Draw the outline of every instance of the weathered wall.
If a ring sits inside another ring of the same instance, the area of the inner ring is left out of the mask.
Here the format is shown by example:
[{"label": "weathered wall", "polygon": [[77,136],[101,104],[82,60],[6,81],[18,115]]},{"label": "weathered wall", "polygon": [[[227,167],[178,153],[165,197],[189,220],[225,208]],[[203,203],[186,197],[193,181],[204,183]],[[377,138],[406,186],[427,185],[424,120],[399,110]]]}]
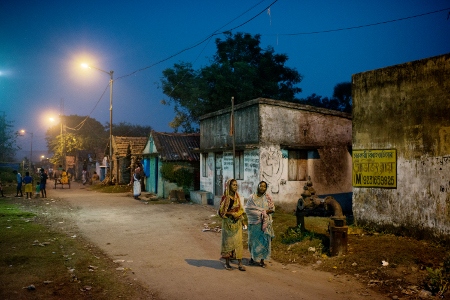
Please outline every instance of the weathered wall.
[{"label": "weathered wall", "polygon": [[416,235],[430,234],[443,237],[450,235],[450,54],[440,56],[353,75],[353,150],[368,149],[397,149],[397,189],[365,188],[353,188],[353,212],[357,222],[375,224],[396,229]]},{"label": "weathered wall", "polygon": [[352,122],[350,115],[345,113],[287,102],[276,101],[264,102],[260,105],[261,134],[260,145],[269,145],[273,144],[286,145],[304,148],[308,148],[337,147],[341,146],[346,147],[351,145],[352,134],[351,130]]},{"label": "weathered wall", "polygon": [[[224,109],[201,117],[200,132],[201,148],[205,149],[226,148],[231,149],[233,143],[232,136],[230,136],[230,119],[231,109]],[[257,144],[259,136],[259,111],[257,102],[253,101],[248,101],[250,102],[236,106],[234,115],[235,135],[236,144],[242,145],[251,144]]]},{"label": "weathered wall", "polygon": [[[318,195],[348,193],[352,191],[351,178],[351,156],[349,152],[352,138],[352,121],[349,115],[344,113],[286,102],[267,102],[260,105],[260,115],[261,131],[260,136],[261,153],[261,175],[271,183],[271,188],[274,192],[274,200],[292,207],[300,197],[305,181],[288,181],[288,158],[286,149],[309,149],[307,171]],[[274,165],[280,167],[274,172]],[[311,153],[318,153],[317,157]],[[279,159],[279,163],[274,163]]]},{"label": "weathered wall", "polygon": [[[306,181],[288,181],[288,149],[306,149],[311,153],[317,153],[308,157],[307,168],[307,173],[311,178],[318,194],[344,194],[352,191],[351,180],[351,157],[349,151],[351,144],[351,118],[349,114],[293,103],[268,99],[256,99],[236,106],[235,111],[235,131],[236,149],[244,150],[244,180],[238,180],[239,191],[241,195],[246,198],[254,191],[259,181],[264,180],[269,183],[269,189],[275,201],[282,204],[287,208],[295,206]],[[232,177],[232,170],[227,163],[231,161],[232,138],[229,134],[230,118],[230,110],[226,109],[203,116],[200,124],[201,134],[201,150],[208,152],[208,161],[213,159],[216,152],[223,152],[222,172],[223,182]],[[207,176],[200,178],[201,189],[213,193],[217,179],[214,160],[207,163]],[[349,203],[352,199],[347,196]]]}]

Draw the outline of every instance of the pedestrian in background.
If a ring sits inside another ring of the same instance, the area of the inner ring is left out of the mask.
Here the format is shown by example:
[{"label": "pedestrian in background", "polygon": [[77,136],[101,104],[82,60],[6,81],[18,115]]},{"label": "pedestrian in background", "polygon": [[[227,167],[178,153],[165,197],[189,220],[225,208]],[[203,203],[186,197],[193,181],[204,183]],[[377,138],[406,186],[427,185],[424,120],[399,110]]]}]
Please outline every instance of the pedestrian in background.
[{"label": "pedestrian in background", "polygon": [[0,187],[1,197],[5,197],[3,193],[3,190],[1,180],[0,181]]},{"label": "pedestrian in background", "polygon": [[25,185],[25,187],[26,199],[30,199],[32,198],[33,186],[33,179],[29,174],[29,172],[26,172],[26,176],[24,177],[23,178],[23,182]]},{"label": "pedestrian in background", "polygon": [[234,179],[229,179],[226,183],[224,195],[222,197],[220,204],[218,213],[222,220],[222,228],[221,235],[222,239],[221,246],[221,256],[226,260],[225,267],[226,270],[232,270],[230,263],[231,259],[238,259],[238,268],[241,272],[246,270],[242,263],[243,251],[243,241],[242,236],[244,215],[244,210],[241,204],[240,197],[237,191],[238,189],[237,181]]},{"label": "pedestrian in background", "polygon": [[40,192],[40,184],[38,181],[35,188],[35,198],[39,198]]},{"label": "pedestrian in background", "polygon": [[40,188],[41,196],[42,198],[46,198],[46,183],[48,176],[44,168],[41,168],[40,171]]},{"label": "pedestrian in background", "polygon": [[[16,176],[16,180],[17,184],[16,189],[16,195],[15,197],[23,197],[22,188],[22,177],[20,173],[16,170],[13,171],[13,172]],[[19,195],[20,192],[20,196]]]},{"label": "pedestrian in background", "polygon": [[92,177],[92,183],[96,184],[100,179],[100,178],[96,171],[94,171]]},{"label": "pedestrian in background", "polygon": [[140,169],[141,168],[137,167],[133,175],[132,179],[133,193],[134,199],[139,200],[140,200],[139,196],[141,195],[141,185],[140,180],[141,176],[140,173]]}]

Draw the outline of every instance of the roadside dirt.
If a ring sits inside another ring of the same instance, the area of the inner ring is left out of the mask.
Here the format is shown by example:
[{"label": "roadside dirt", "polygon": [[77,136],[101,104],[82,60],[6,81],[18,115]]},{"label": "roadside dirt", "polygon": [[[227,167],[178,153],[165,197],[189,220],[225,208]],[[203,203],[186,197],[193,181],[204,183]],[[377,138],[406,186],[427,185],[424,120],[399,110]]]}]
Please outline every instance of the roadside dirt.
[{"label": "roadside dirt", "polygon": [[[215,226],[213,218],[215,211],[212,207],[187,203],[157,204],[134,200],[129,194],[107,194],[87,190],[84,186],[74,183],[71,189],[48,189],[48,199],[37,199],[27,202],[23,199],[15,200],[27,205],[53,227],[66,233],[71,236],[77,236],[108,255],[121,271],[127,273],[127,280],[134,284],[129,287],[151,291],[153,299],[226,299],[231,298],[258,299],[389,299],[384,291],[378,293],[368,285],[366,280],[361,281],[353,274],[341,274],[318,271],[309,266],[303,266],[296,264],[283,264],[270,260],[267,269],[247,266],[247,272],[241,272],[236,268],[231,271],[225,270],[220,259],[220,233],[213,231],[202,231],[204,225]],[[243,257],[250,258],[246,250]]]}]

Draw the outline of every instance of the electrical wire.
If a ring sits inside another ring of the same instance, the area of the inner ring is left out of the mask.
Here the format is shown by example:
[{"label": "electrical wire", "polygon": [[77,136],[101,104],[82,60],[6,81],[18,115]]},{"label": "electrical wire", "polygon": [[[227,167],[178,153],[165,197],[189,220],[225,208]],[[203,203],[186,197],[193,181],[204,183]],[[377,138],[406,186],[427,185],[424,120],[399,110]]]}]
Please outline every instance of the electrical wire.
[{"label": "electrical wire", "polygon": [[[266,0],[262,0],[239,15],[221,27],[217,29],[211,34],[207,37],[199,42],[172,55],[151,65],[137,70],[131,73],[116,78],[115,80],[119,80],[123,78],[128,77],[138,72],[143,71],[152,67],[168,60],[184,52],[197,47],[205,42],[208,42],[205,46],[200,52],[194,61],[197,61],[201,54],[206,48],[211,39],[216,35],[221,34],[225,32],[217,32],[236,20]],[[84,125],[87,120],[91,115],[103,97],[106,92],[110,84],[110,82],[106,87],[102,94],[91,111],[86,117],[86,118],[73,128],[67,127],[65,128],[72,130],[77,131],[81,129]],[[231,31],[232,30],[240,27],[249,22],[264,12],[272,5],[279,0],[274,0],[269,6],[259,13],[250,19],[239,25],[227,31]],[[181,82],[183,78],[179,81]]]},{"label": "electrical wire", "polygon": [[[350,30],[357,29],[374,26],[386,24],[396,22],[402,21],[415,18],[422,17],[427,15],[434,14],[445,11],[450,10],[450,8],[447,8],[439,10],[416,15],[402,18],[391,20],[374,23],[356,26],[342,28],[325,30],[320,31],[304,32],[297,33],[277,34],[264,34],[264,36],[286,36],[307,35],[318,34],[334,32]],[[449,14],[450,16],[450,11]]]},{"label": "electrical wire", "polygon": [[[146,70],[171,59],[187,51],[195,48],[206,42],[209,43],[211,39],[215,36],[229,32],[241,27],[250,22],[260,15],[265,12],[274,4],[279,0],[274,1],[261,11],[246,21],[234,27],[227,30],[221,31],[220,30],[251,10],[265,1],[262,0],[241,14],[210,34],[205,38],[191,46],[185,48],[175,53],[148,66],[136,70],[128,74],[116,78],[115,80],[119,80],[133,75],[139,72]],[[317,31],[293,33],[279,34],[261,34],[261,36],[289,36],[306,35],[319,34],[342,31],[357,29],[397,22],[420,17],[450,10],[450,8],[447,8],[439,10],[412,16],[391,20],[368,24],[349,27]],[[88,116],[72,130],[79,130],[87,119],[93,112],[104,95],[109,85],[109,83]],[[194,61],[196,61],[206,47],[207,43],[205,46]]]},{"label": "electrical wire", "polygon": [[[258,16],[267,11],[268,7],[269,8],[279,0],[275,0],[268,6],[263,10],[248,20],[235,27],[232,28],[224,31],[218,32],[216,32],[227,25],[223,26],[199,42],[189,47],[185,48],[178,52],[166,58],[152,64],[146,67],[139,69],[128,74],[116,78],[115,80],[124,79],[122,78],[128,77],[137,73],[148,69],[168,60],[185,52],[192,49],[197,47],[205,42],[210,40],[213,37],[236,29],[248,23],[254,19]],[[240,17],[238,16],[227,24],[231,23],[232,22],[236,19]],[[246,11],[253,9],[256,5],[255,6]],[[264,1],[262,1],[257,4],[258,5]],[[242,15],[246,13],[245,11],[244,13],[240,15]]]},{"label": "electrical wire", "polygon": [[104,90],[102,94],[89,114],[78,124],[73,128],[65,126],[66,128],[71,130],[76,131],[80,130],[84,125],[87,120],[91,115],[101,100],[105,94],[107,90],[110,85],[110,83],[108,83],[108,84]]}]

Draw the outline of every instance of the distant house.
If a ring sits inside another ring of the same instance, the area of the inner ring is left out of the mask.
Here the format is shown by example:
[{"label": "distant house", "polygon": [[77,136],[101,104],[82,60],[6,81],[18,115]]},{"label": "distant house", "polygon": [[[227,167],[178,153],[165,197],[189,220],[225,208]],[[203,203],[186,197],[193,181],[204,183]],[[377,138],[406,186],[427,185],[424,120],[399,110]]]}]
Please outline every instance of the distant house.
[{"label": "distant house", "polygon": [[130,167],[137,161],[142,160],[142,153],[147,141],[148,137],[127,137],[113,136],[112,158],[113,166],[112,175],[116,182],[120,184],[126,184],[130,182],[131,176],[131,171]]},{"label": "distant house", "polygon": [[209,192],[208,198],[217,206],[224,189],[224,185],[227,179],[234,178],[238,180],[238,190],[241,196],[246,198],[256,190],[258,182],[264,179],[268,184],[268,191],[276,203],[281,204],[286,208],[294,208],[305,184],[310,176],[318,196],[333,195],[346,212],[351,211],[351,164],[352,120],[350,114],[301,104],[277,100],[259,98],[236,105],[234,111],[234,136],[230,136],[230,122],[231,108],[223,109],[200,117],[200,142],[201,162],[200,191]]},{"label": "distant house", "polygon": [[104,156],[103,152],[100,148],[95,150],[79,150],[65,156],[65,168],[66,170],[74,180],[80,180],[83,169],[85,169],[92,175],[95,170],[98,174],[99,173],[102,160]]},{"label": "distant house", "polygon": [[161,170],[165,168],[170,171],[181,168],[185,168],[192,172],[192,178],[191,189],[199,189],[199,154],[194,152],[194,149],[199,148],[200,142],[200,134],[196,133],[168,133],[152,131],[150,135],[143,151],[142,150],[144,172],[146,176],[146,191],[153,193],[163,198],[167,198],[171,190],[184,188],[174,183],[163,179],[161,175]]}]

